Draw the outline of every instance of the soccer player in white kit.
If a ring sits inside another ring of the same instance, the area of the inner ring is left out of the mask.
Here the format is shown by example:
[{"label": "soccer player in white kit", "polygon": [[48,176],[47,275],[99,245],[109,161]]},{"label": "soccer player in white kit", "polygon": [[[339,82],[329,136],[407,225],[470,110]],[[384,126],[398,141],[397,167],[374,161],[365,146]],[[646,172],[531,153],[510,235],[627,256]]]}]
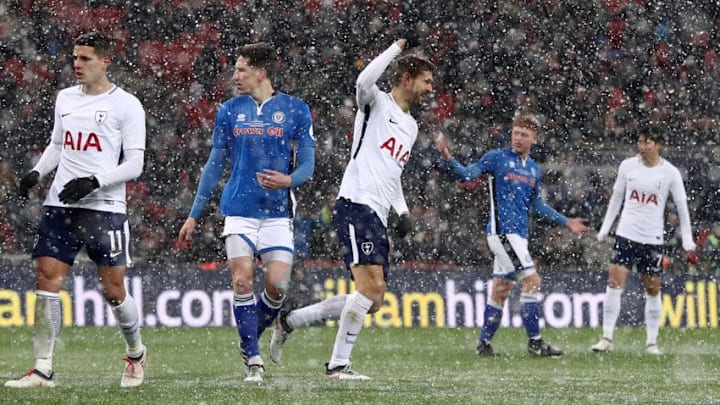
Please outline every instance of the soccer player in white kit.
[{"label": "soccer player in white kit", "polygon": [[397,58],[390,92],[381,92],[376,83],[394,59],[399,56],[407,41],[401,38],[373,60],[359,75],[356,84],[356,98],[358,109],[355,121],[351,156],[343,177],[333,212],[333,219],[346,263],[357,289],[349,295],[334,296],[315,304],[286,313],[282,311],[274,325],[270,349],[271,360],[279,361],[283,344],[293,329],[326,320],[340,320],[331,358],[326,367],[325,374],[329,379],[354,380],[368,380],[367,376],[356,373],[350,368],[350,356],[367,314],[376,312],[383,303],[389,260],[389,245],[387,237],[387,220],[391,207],[399,214],[398,235],[402,237],[411,230],[411,222],[401,183],[401,176],[417,137],[418,125],[410,113],[410,108],[421,103],[426,95],[432,92],[434,64],[422,58],[408,54]]},{"label": "soccer player in white kit", "polygon": [[54,345],[62,323],[61,301],[58,294],[79,250],[84,246],[89,256],[96,264],[105,299],[111,306],[126,343],[125,367],[121,379],[121,387],[133,387],[142,384],[147,353],[141,339],[138,307],[124,287],[125,268],[132,263],[129,253],[129,227],[126,212],[125,182],[136,178],[142,173],[146,135],[144,110],[138,99],[109,81],[106,73],[110,63],[111,42],[103,33],[91,32],[79,36],[73,43],[74,70],[78,85],[61,90],[56,97],[53,129],[50,143],[33,169],[21,179],[19,194],[23,197],[43,177],[57,168],[50,190],[44,202],[44,209],[32,254],[36,264],[36,294],[34,334],[33,340],[35,367],[21,378],[5,382],[5,387],[55,387],[53,368]]},{"label": "soccer player in white kit", "polygon": [[615,233],[615,241],[609,269],[605,300],[603,307],[603,338],[590,349],[596,352],[607,352],[613,350],[613,335],[616,322],[620,313],[621,297],[629,271],[634,267],[641,275],[645,293],[646,353],[656,355],[662,354],[657,345],[657,339],[662,308],[660,292],[664,252],[664,213],[670,194],[678,211],[683,249],[688,252],[696,249],[692,234],[686,193],[680,171],[669,162],[660,156],[660,152],[665,143],[663,135],[658,128],[648,127],[640,130],[638,138],[639,154],[625,160],[620,164],[612,195],[600,230],[596,236],[599,241],[606,240],[621,208],[622,212]]}]

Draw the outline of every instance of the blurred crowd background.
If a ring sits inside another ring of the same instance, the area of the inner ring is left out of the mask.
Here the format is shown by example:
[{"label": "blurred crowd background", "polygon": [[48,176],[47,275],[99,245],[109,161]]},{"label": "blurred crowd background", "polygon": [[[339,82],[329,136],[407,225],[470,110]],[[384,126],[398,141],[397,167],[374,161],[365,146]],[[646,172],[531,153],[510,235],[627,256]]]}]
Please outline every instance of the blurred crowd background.
[{"label": "blurred crowd background", "polygon": [[[331,209],[349,153],[355,109],[354,82],[364,65],[398,38],[408,38],[437,65],[434,96],[415,114],[422,130],[404,175],[405,193],[415,221],[414,232],[401,240],[392,235],[396,265],[488,266],[492,259],[484,240],[487,200],[484,181],[457,184],[438,166],[431,135],[439,131],[451,138],[456,157],[466,165],[476,161],[488,148],[508,146],[511,117],[520,109],[537,113],[544,127],[533,155],[544,170],[544,191],[549,204],[566,215],[587,217],[596,229],[601,224],[619,161],[637,152],[633,132],[644,121],[662,123],[670,140],[662,154],[683,171],[690,201],[693,230],[701,249],[687,261],[681,254],[676,234],[677,219],[670,206],[666,223],[670,270],[700,272],[717,271],[720,266],[720,166],[718,160],[720,101],[720,3],[716,1],[677,2],[640,0],[564,1],[295,0],[87,1],[9,1],[0,3],[0,161],[0,253],[5,257],[28,254],[47,187],[35,187],[29,201],[19,201],[14,193],[21,175],[32,167],[50,140],[55,92],[74,83],[71,54],[73,37],[94,28],[108,33],[116,42],[110,80],[139,97],[147,112],[147,149],[144,175],[127,187],[135,259],[148,263],[197,263],[206,267],[222,262],[224,253],[215,199],[205,212],[191,247],[183,249],[174,242],[192,204],[199,176],[208,155],[216,106],[236,94],[230,79],[237,47],[250,42],[269,41],[280,50],[275,88],[306,100],[313,113],[318,149],[314,179],[296,191],[300,202],[295,220],[297,263],[340,259],[331,223]],[[599,245],[592,234],[577,237],[541,222],[533,222],[530,246],[540,268],[565,269],[605,268],[611,245]]]}]

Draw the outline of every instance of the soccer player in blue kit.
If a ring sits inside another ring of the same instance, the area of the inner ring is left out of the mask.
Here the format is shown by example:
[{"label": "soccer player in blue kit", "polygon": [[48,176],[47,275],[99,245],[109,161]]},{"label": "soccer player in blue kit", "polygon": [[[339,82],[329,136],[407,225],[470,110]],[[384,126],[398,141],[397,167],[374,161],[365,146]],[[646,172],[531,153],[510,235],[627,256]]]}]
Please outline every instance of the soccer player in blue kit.
[{"label": "soccer player in blue kit", "polygon": [[[409,212],[402,188],[401,176],[417,137],[418,125],[410,112],[411,107],[422,103],[426,95],[432,92],[434,64],[413,54],[400,55],[406,44],[406,39],[399,39],[367,65],[356,80],[356,98],[358,109],[355,120],[351,156],[345,171],[333,211],[333,220],[343,252],[345,263],[355,283],[356,289],[352,294],[334,296],[317,303],[285,313],[281,312],[273,327],[270,349],[271,360],[279,361],[283,345],[294,328],[303,327],[329,319],[338,320],[338,328],[332,354],[325,371],[326,378],[340,380],[370,380],[368,376],[354,372],[350,364],[350,356],[367,314],[376,312],[383,304],[389,261],[389,245],[387,235],[387,220],[391,207],[399,214],[398,235],[403,237],[411,228]],[[390,93],[380,90],[376,83],[394,59],[395,63]]]},{"label": "soccer player in blue kit", "polygon": [[530,211],[558,225],[566,227],[576,235],[590,230],[584,218],[567,218],[554,210],[543,201],[541,193],[541,170],[529,155],[532,147],[537,142],[540,123],[533,114],[519,114],[513,120],[511,132],[511,147],[491,150],[485,153],[478,162],[466,167],[451,156],[447,141],[441,134],[435,138],[435,145],[452,172],[462,181],[470,181],[487,174],[490,196],[490,212],[487,227],[487,242],[494,256],[492,289],[485,308],[484,323],[477,348],[477,354],[483,356],[497,356],[490,343],[501,322],[504,304],[515,282],[519,279],[521,286],[521,315],[528,339],[528,353],[535,356],[557,357],[563,354],[561,350],[546,343],[541,336],[539,322],[540,311],[539,298],[541,287],[540,278],[528,250],[528,224]]},{"label": "soccer player in blue kit", "polygon": [[[293,259],[293,236],[292,217],[294,210],[294,197],[291,189],[307,181],[313,175],[315,143],[310,110],[305,101],[274,90],[272,81],[277,55],[275,49],[265,42],[242,46],[237,59],[233,79],[240,94],[221,105],[217,113],[210,155],[202,173],[194,203],[188,218],[179,233],[179,242],[189,242],[197,221],[221,178],[224,168],[230,166],[230,177],[224,187],[220,202],[220,213],[225,220],[223,233],[234,292],[234,313],[246,372],[245,381],[260,382],[264,379],[264,363],[260,355],[258,339],[264,330],[275,318],[286,297]],[[258,255],[264,264],[264,289],[259,300],[255,298],[253,283],[254,260]]]}]

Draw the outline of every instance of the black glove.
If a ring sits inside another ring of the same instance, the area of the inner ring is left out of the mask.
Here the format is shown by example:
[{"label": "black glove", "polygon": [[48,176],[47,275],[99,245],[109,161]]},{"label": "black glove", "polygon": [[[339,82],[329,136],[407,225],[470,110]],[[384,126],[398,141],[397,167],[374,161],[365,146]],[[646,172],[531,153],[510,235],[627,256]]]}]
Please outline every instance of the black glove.
[{"label": "black glove", "polygon": [[33,170],[24,175],[21,179],[18,191],[18,195],[23,198],[28,198],[28,194],[29,190],[39,182],[40,175],[39,172]]},{"label": "black glove", "polygon": [[401,239],[405,237],[408,233],[412,231],[413,225],[409,214],[404,214],[400,216],[400,217],[398,222],[395,227],[395,232],[397,236]]},{"label": "black glove", "polygon": [[405,50],[409,50],[420,46],[421,45],[419,36],[413,31],[410,31],[405,33],[405,39],[406,41]]},{"label": "black glove", "polygon": [[90,193],[99,187],[99,183],[94,176],[89,176],[91,177],[76,178],[66,183],[62,191],[60,192],[59,197],[60,201],[66,204],[71,204],[76,202]]}]

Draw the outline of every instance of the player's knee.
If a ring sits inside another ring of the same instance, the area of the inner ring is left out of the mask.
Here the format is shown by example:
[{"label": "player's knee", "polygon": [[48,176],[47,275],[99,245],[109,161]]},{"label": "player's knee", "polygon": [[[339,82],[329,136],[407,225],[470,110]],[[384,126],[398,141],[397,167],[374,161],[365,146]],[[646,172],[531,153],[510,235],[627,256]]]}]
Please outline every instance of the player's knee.
[{"label": "player's knee", "polygon": [[531,280],[522,285],[522,293],[531,295],[535,294],[536,295],[540,293],[541,289],[541,283],[538,281]]},{"label": "player's knee", "polygon": [[382,283],[374,283],[366,284],[363,289],[358,289],[358,292],[364,296],[372,301],[372,305],[368,312],[373,313],[377,312],[384,302],[385,282],[384,284],[384,280]]},{"label": "player's knee", "polygon": [[51,292],[59,292],[64,282],[66,272],[41,266],[36,269],[36,289]]},{"label": "player's knee", "polygon": [[37,274],[35,286],[37,291],[38,290],[52,292],[56,293],[60,291],[62,284],[61,278],[49,278],[41,274]]},{"label": "player's knee", "polygon": [[113,306],[117,306],[121,304],[125,299],[126,293],[123,287],[119,288],[116,286],[109,286],[103,288],[103,294],[105,299],[109,304]]},{"label": "player's knee", "polygon": [[269,293],[273,294],[277,294],[284,293],[289,287],[290,271],[286,272],[276,272],[271,274],[267,272],[264,280],[264,284],[265,290]]},{"label": "player's knee", "polygon": [[607,283],[609,287],[617,289],[623,289],[625,285],[626,278],[629,271],[622,266],[614,264],[612,264],[609,269],[608,275],[608,279]]},{"label": "player's knee", "polygon": [[239,276],[235,276],[233,279],[233,286],[235,291],[241,293],[247,293],[253,291],[253,287],[254,285],[252,277]]},{"label": "player's knee", "polygon": [[620,279],[612,277],[608,277],[607,284],[610,288],[619,289],[624,289],[625,283],[623,279]]},{"label": "player's knee", "polygon": [[658,295],[659,293],[660,295],[661,287],[660,285],[653,285],[651,286],[647,286],[645,289],[646,294],[653,297]]},{"label": "player's knee", "polygon": [[[373,279],[369,284],[370,293],[374,296],[378,296],[380,297],[380,301],[382,304],[382,298],[384,294],[386,288],[386,284],[384,280],[382,279]],[[375,303],[379,300],[375,299]]]},{"label": "player's knee", "polygon": [[497,302],[504,302],[508,297],[513,285],[512,283],[506,280],[498,279],[493,280],[493,285],[491,295],[492,299]]},{"label": "player's knee", "polygon": [[281,301],[285,299],[287,295],[287,284],[283,285],[265,285],[265,293],[268,297],[274,301]]},{"label": "player's knee", "polygon": [[500,306],[501,306],[505,305],[505,301],[510,294],[510,292],[508,291],[493,290],[492,294],[490,294],[490,298],[496,303]]}]

